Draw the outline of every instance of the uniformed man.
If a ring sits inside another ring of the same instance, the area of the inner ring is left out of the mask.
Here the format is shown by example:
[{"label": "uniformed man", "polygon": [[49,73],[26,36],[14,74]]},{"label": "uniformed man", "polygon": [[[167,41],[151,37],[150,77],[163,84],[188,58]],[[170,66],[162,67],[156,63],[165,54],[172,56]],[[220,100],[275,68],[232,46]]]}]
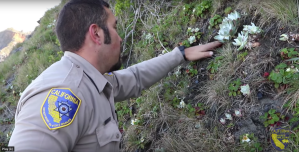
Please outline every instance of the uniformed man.
[{"label": "uniformed man", "polygon": [[53,64],[47,69],[29,85],[23,93],[18,104],[15,117],[15,128],[10,139],[9,146],[15,146],[15,151],[30,152],[65,152],[70,151],[93,152],[97,151],[106,152],[112,152],[119,151],[119,146],[121,134],[118,128],[114,102],[121,101],[133,97],[140,96],[142,90],[148,88],[167,75],[167,73],[186,60],[198,60],[202,58],[210,57],[214,53],[210,50],[222,44],[218,42],[214,42],[204,45],[187,48],[181,47],[177,47],[169,53],[135,65],[123,70],[118,70],[121,64],[120,59],[121,50],[120,48],[122,40],[119,36],[116,30],[117,21],[107,3],[100,0],[71,0],[62,9],[57,20],[56,33],[61,45],[61,49],[65,51],[64,55],[61,60]]}]

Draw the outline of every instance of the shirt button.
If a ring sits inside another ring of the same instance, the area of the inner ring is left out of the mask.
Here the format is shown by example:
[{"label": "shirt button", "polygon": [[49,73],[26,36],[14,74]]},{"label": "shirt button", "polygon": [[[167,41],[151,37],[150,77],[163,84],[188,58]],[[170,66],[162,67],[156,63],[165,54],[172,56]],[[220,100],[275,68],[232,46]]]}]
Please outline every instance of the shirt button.
[{"label": "shirt button", "polygon": [[116,138],[118,139],[119,138],[119,134],[116,134]]},{"label": "shirt button", "polygon": [[78,65],[75,66],[78,68],[80,68],[80,66]]}]

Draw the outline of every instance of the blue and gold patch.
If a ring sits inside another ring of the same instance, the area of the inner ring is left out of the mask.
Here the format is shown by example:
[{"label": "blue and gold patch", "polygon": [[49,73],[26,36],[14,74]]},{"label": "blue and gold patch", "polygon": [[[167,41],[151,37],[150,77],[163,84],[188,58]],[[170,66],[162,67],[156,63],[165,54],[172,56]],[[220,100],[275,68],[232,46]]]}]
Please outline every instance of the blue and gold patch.
[{"label": "blue and gold patch", "polygon": [[103,74],[105,75],[110,76],[113,76],[113,73],[111,72],[107,73]]},{"label": "blue and gold patch", "polygon": [[289,129],[278,128],[274,128],[272,129],[271,130],[271,143],[274,148],[279,151],[285,150],[288,145],[289,141],[290,131]]},{"label": "blue and gold patch", "polygon": [[60,128],[65,127],[71,124],[75,118],[76,115],[79,109],[81,104],[81,100],[68,88],[54,88],[49,91],[49,92],[47,96],[44,101],[44,102],[41,108],[41,115],[45,123],[50,130],[52,130]]}]

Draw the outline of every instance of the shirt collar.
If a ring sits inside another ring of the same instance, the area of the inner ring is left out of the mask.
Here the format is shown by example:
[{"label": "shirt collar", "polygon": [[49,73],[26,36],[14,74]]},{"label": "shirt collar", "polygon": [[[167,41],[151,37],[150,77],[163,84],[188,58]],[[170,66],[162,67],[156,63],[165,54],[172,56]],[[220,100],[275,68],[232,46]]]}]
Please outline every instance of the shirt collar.
[{"label": "shirt collar", "polygon": [[106,85],[108,81],[92,64],[82,57],[74,53],[69,51],[65,51],[64,56],[65,57],[69,58],[71,61],[77,65],[79,65],[83,70],[94,82],[99,90],[99,92],[102,92]]}]

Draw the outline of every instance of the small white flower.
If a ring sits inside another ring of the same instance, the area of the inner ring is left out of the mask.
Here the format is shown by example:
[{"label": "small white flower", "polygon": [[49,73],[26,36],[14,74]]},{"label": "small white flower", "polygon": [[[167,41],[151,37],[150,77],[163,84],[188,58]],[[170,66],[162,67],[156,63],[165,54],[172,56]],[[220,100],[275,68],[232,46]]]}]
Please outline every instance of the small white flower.
[{"label": "small white flower", "polygon": [[199,28],[197,28],[193,31],[198,32],[199,30]]},{"label": "small white flower", "polygon": [[188,39],[188,40],[191,45],[194,41],[195,43],[195,36],[190,36]]},{"label": "small white flower", "polygon": [[227,121],[223,118],[220,119],[221,124],[223,124],[223,126],[226,122]]},{"label": "small white flower", "polygon": [[288,35],[286,34],[282,34],[279,39],[279,40],[283,41],[287,41],[288,39]]},{"label": "small white flower", "polygon": [[142,142],[144,142],[144,138],[142,136],[140,140]]},{"label": "small white flower", "polygon": [[185,7],[183,7],[183,10],[185,10]]},{"label": "small white flower", "polygon": [[22,94],[22,92],[20,92],[19,95],[20,97]]},{"label": "small white flower", "polygon": [[245,95],[249,95],[250,93],[250,88],[248,84],[241,86],[241,92],[243,93],[244,97]]},{"label": "small white flower", "polygon": [[11,85],[10,87],[11,91],[13,89],[13,85]]},{"label": "small white flower", "polygon": [[178,104],[179,109],[180,108],[184,108],[186,104],[185,103],[182,99],[179,106]]},{"label": "small white flower", "polygon": [[232,118],[231,114],[227,113],[225,113],[226,119],[231,120],[232,120]]},{"label": "small white flower", "polygon": [[193,28],[192,27],[191,32],[194,32],[196,30]]},{"label": "small white flower", "polygon": [[286,72],[290,72],[295,73],[299,72],[299,70],[296,68],[288,68],[287,67]]},{"label": "small white flower", "polygon": [[193,13],[197,10],[193,9]]},{"label": "small white flower", "polygon": [[152,37],[153,36],[149,33],[148,33],[145,38],[145,39],[150,40]]},{"label": "small white flower", "polygon": [[140,120],[136,119],[132,119],[131,121],[131,125],[135,125],[135,123],[136,123]]},{"label": "small white flower", "polygon": [[245,142],[250,142],[250,139],[248,138],[248,134],[245,134],[244,136],[243,134],[242,143]]}]

